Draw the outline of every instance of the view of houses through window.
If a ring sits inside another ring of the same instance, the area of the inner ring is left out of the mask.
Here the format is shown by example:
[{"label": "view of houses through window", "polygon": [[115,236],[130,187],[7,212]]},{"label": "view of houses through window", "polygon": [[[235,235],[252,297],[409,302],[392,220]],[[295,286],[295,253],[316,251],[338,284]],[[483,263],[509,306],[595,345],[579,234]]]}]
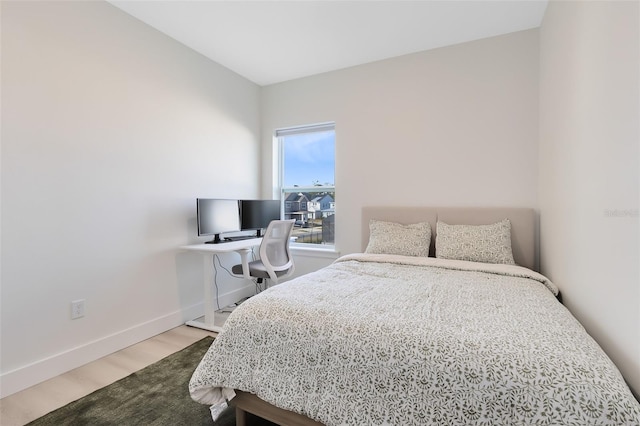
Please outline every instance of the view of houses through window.
[{"label": "view of houses through window", "polygon": [[335,241],[335,185],[334,181],[335,169],[335,124],[324,124],[277,130],[276,135],[280,151],[280,160],[279,164],[281,197],[285,219],[295,219],[293,235],[296,243],[333,245]]}]

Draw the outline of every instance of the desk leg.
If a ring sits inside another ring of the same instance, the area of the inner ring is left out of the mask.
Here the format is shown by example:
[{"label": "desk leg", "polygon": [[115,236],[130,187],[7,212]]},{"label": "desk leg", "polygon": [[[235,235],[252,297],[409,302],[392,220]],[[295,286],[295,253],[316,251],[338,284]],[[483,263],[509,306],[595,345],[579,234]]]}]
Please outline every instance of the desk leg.
[{"label": "desk leg", "polygon": [[[215,325],[215,320],[217,300],[215,300],[215,293],[213,289],[215,277],[215,273],[213,269],[213,262],[215,259],[215,255],[204,254],[203,258],[204,284],[204,321],[194,320],[186,322],[186,325],[219,333],[222,329],[221,327]],[[210,270],[212,275],[207,274]]]},{"label": "desk leg", "polygon": [[250,274],[248,262],[248,254],[252,251],[249,249],[241,249],[236,251],[240,254],[243,273],[243,278],[251,280],[252,278]]}]

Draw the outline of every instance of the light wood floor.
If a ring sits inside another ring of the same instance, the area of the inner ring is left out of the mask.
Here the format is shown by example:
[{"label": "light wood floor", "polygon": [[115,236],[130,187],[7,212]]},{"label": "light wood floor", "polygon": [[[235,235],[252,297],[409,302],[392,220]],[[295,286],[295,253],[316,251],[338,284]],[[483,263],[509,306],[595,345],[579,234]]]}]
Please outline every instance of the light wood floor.
[{"label": "light wood floor", "polygon": [[186,326],[180,326],[168,331],[51,379],[0,400],[0,425],[5,426],[20,426],[118,380],[188,346],[206,336],[215,336],[215,333]]}]

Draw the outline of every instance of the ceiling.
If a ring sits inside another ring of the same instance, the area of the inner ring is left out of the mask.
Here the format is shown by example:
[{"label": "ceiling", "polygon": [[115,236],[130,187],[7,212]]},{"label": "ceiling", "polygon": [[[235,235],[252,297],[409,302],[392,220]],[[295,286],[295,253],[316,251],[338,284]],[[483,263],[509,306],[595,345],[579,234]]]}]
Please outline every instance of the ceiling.
[{"label": "ceiling", "polygon": [[293,1],[247,1],[239,0],[217,1],[202,1],[172,0],[168,1],[108,0],[111,4],[229,69],[260,85],[267,85],[407,54],[488,37],[539,27],[547,4],[547,0],[502,0],[498,1],[426,0],[348,1],[344,0],[322,1],[303,0]]}]

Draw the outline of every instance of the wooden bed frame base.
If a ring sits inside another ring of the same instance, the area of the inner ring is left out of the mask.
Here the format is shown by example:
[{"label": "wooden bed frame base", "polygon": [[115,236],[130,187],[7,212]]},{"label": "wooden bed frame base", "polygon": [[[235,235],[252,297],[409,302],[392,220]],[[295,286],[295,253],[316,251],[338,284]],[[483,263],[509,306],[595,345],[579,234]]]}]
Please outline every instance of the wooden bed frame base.
[{"label": "wooden bed frame base", "polygon": [[[297,413],[276,407],[259,398],[253,394],[236,390],[236,395],[229,403],[236,408],[236,426],[249,426],[259,424],[265,424],[258,421],[261,419],[267,420],[278,425],[285,426],[323,426],[322,424]],[[258,420],[254,416],[259,418]]]}]

